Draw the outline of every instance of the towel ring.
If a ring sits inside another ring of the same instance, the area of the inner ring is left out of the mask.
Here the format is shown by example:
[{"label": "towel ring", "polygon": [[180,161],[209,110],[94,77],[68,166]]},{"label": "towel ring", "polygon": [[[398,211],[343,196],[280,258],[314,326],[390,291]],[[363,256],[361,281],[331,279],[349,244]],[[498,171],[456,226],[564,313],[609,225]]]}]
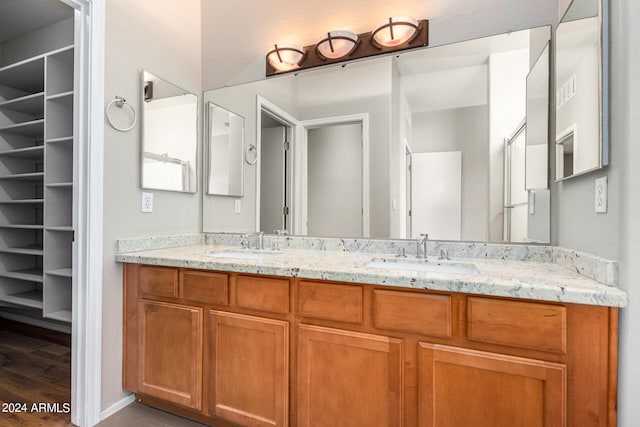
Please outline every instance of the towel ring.
[{"label": "towel ring", "polygon": [[[126,132],[131,130],[135,126],[137,121],[135,108],[129,104],[128,104],[124,98],[117,96],[108,103],[106,108],[105,113],[107,120],[112,127],[117,130],[122,132]],[[116,107],[123,109],[126,105],[129,108],[133,115],[133,121],[130,126],[125,128],[121,128],[115,125],[109,116],[110,108],[115,104]]]},{"label": "towel ring", "polygon": [[257,149],[255,145],[251,144],[247,148],[245,152],[245,160],[247,164],[252,165],[256,164],[257,160]]}]

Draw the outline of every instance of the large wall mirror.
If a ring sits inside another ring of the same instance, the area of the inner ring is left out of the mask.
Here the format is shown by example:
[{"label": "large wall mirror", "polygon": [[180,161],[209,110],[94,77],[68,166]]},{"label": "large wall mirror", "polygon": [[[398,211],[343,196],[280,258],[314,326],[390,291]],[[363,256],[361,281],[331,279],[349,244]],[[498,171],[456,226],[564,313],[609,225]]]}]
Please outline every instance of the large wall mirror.
[{"label": "large wall mirror", "polygon": [[208,177],[207,193],[212,195],[233,196],[242,196],[244,188],[243,184],[244,142],[244,118],[211,102],[207,102],[206,106],[207,128],[207,143]]},{"label": "large wall mirror", "polygon": [[605,39],[607,33],[606,0],[573,0],[567,10],[556,30],[556,71],[555,75],[556,93],[556,180],[561,180],[586,173],[608,165],[608,142],[607,55],[607,43]]},{"label": "large wall mirror", "polygon": [[526,87],[526,162],[526,178],[525,186],[526,190],[532,190],[547,189],[549,185],[548,163],[549,115],[549,99],[550,63],[549,44],[547,44],[533,65],[527,78]]},{"label": "large wall mirror", "polygon": [[147,71],[142,71],[142,119],[141,188],[150,189],[195,193],[197,185],[198,110],[198,96],[188,92]]},{"label": "large wall mirror", "polygon": [[[245,166],[245,191],[243,199],[204,196],[203,228],[205,232],[260,230],[269,233],[283,229],[292,234],[337,237],[414,238],[421,233],[429,233],[431,239],[503,242],[549,242],[549,189],[525,190],[525,134],[527,109],[526,82],[534,64],[543,56],[551,34],[547,26],[373,59],[207,91],[203,99],[245,117],[245,144],[257,146],[257,164]],[[547,174],[548,164],[537,163],[540,175]],[[538,126],[547,126],[542,116],[538,116]]]}]

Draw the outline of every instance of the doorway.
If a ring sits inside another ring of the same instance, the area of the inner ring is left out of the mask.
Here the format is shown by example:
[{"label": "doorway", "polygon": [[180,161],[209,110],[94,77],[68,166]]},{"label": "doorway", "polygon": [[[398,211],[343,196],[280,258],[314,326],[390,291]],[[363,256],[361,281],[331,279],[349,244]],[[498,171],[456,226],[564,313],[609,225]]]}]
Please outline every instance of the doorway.
[{"label": "doorway", "polygon": [[300,155],[297,160],[301,190],[295,204],[296,208],[300,213],[300,234],[324,237],[346,236],[353,237],[369,237],[369,129],[368,114],[351,115],[302,121],[302,141],[300,149]]},{"label": "doorway", "polygon": [[259,231],[269,234],[279,232],[290,233],[292,226],[290,210],[291,203],[292,171],[291,145],[293,130],[293,126],[273,112],[262,109],[261,113],[260,142],[260,176]]}]

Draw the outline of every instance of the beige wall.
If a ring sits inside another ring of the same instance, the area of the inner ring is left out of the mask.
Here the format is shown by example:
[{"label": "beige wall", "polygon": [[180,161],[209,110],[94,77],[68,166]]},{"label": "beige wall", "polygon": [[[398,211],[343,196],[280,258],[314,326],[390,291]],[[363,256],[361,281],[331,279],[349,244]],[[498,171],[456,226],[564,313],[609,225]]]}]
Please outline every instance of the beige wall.
[{"label": "beige wall", "polygon": [[[121,384],[122,358],[122,266],[114,261],[115,247],[117,238],[185,233],[198,233],[200,229],[201,195],[201,180],[198,178],[198,194],[188,194],[154,191],[154,213],[140,213],[141,200],[140,177],[140,124],[125,134],[105,125],[104,180],[104,226],[102,403],[103,411],[125,396]],[[140,73],[143,68],[195,94],[201,94],[201,65],[200,0],[153,0],[108,0],[106,4],[105,98],[108,102],[116,95],[125,97],[140,116],[141,102]]]}]

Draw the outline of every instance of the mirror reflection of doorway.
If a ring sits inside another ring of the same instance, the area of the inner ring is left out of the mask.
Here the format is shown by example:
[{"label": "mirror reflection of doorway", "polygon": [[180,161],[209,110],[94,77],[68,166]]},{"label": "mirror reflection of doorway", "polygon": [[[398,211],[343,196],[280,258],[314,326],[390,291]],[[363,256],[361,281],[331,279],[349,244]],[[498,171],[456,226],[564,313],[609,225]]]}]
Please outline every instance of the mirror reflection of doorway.
[{"label": "mirror reflection of doorway", "polygon": [[290,213],[290,191],[291,185],[290,180],[291,160],[289,144],[291,140],[292,127],[263,110],[261,116],[260,181],[261,185],[260,200],[260,231],[271,234],[278,230],[291,231]]},{"label": "mirror reflection of doorway", "polygon": [[525,135],[526,123],[523,119],[523,121],[514,132],[511,137],[507,138],[505,142],[505,160],[504,199],[505,203],[504,210],[504,241],[508,243],[515,242],[523,242],[527,241],[528,226],[528,193],[525,187]]},{"label": "mirror reflection of doorway", "polygon": [[307,200],[307,231],[310,236],[338,236],[363,237],[363,162],[362,123],[347,123],[345,124],[334,124],[308,129],[307,138],[307,171],[308,175]]}]

